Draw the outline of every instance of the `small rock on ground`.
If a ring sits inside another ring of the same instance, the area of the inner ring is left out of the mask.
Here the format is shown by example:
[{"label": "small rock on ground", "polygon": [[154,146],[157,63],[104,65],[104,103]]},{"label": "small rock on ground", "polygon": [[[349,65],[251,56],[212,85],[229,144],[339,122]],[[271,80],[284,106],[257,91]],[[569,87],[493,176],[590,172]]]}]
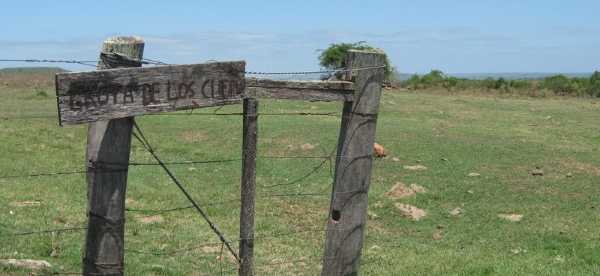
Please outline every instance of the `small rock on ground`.
[{"label": "small rock on ground", "polygon": [[383,146],[377,143],[374,143],[374,153],[376,157],[385,157],[387,154]]}]

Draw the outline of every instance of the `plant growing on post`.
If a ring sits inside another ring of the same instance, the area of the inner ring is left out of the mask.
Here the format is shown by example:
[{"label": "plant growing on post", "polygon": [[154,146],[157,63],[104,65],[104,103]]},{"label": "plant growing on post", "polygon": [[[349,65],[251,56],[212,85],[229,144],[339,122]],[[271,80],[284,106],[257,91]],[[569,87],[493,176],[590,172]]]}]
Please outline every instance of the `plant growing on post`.
[{"label": "plant growing on post", "polygon": [[328,69],[333,70],[344,68],[348,67],[347,66],[345,58],[349,50],[363,50],[374,51],[383,54],[385,57],[385,78],[386,82],[392,81],[394,77],[395,73],[395,69],[391,65],[391,63],[388,57],[382,49],[374,47],[368,44],[364,41],[361,41],[353,43],[334,43],[330,45],[327,49],[323,50],[317,50],[321,52],[319,56],[319,61],[321,66]]}]

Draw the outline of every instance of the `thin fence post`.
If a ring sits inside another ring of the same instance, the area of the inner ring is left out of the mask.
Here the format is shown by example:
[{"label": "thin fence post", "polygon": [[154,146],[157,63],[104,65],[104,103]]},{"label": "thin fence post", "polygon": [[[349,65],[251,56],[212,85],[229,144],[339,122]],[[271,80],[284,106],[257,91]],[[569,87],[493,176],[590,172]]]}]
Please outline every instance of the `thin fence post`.
[{"label": "thin fence post", "polygon": [[[125,118],[94,122],[89,124],[86,156],[87,164],[88,206],[88,225],[85,248],[83,259],[83,275],[124,275],[124,243],[125,199],[132,129],[134,117]],[[130,37],[115,37],[107,40],[103,43],[102,52],[106,53],[115,52],[135,60],[141,60],[143,55],[144,43],[140,38]],[[98,65],[98,69],[104,69],[135,66],[130,62],[122,62],[102,59]]]},{"label": "thin fence post", "polygon": [[346,102],[344,106],[336,161],[335,174],[326,236],[322,275],[358,275],[359,266],[366,224],[368,196],[372,167],[373,149],[382,83],[384,79],[384,72],[385,56],[381,53],[351,50],[348,55],[346,66],[352,68],[377,67],[366,69],[357,70],[346,76],[354,76],[354,84],[355,90],[353,102]]},{"label": "thin fence post", "polygon": [[240,230],[240,238],[239,249],[240,261],[239,276],[246,276],[254,275],[253,259],[254,239],[255,194],[256,161],[257,143],[258,101],[253,98],[245,98],[243,104],[243,136],[242,157],[243,161],[242,166],[241,195]]}]

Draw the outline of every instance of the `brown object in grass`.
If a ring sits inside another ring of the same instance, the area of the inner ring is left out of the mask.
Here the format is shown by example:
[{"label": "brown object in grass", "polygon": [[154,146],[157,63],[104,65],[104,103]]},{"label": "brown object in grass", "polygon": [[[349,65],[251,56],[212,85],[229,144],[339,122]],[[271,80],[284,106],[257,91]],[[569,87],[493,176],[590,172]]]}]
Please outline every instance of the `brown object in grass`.
[{"label": "brown object in grass", "polygon": [[385,150],[383,146],[377,143],[374,143],[374,151],[375,157],[385,157],[387,155]]}]

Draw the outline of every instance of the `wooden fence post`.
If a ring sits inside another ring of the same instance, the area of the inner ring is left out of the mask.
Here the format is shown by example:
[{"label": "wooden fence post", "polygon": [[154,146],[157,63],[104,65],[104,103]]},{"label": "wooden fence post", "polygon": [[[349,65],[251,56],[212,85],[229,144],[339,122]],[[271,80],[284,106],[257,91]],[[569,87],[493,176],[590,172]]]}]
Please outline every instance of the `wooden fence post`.
[{"label": "wooden fence post", "polygon": [[254,275],[253,266],[254,232],[255,198],[255,189],[257,140],[258,102],[255,98],[245,98],[243,104],[243,140],[242,155],[243,159],[242,168],[241,193],[240,230],[239,253],[241,262],[239,272],[239,276],[249,276]]},{"label": "wooden fence post", "polygon": [[355,75],[354,84],[355,90],[353,102],[345,102],[340,132],[333,188],[326,236],[322,275],[357,275],[358,271],[366,223],[368,192],[370,181],[372,166],[373,149],[382,83],[384,79],[384,72],[385,56],[380,53],[351,50],[348,55],[346,64],[347,68],[361,68],[348,75]]},{"label": "wooden fence post", "polygon": [[[131,141],[131,136],[134,117],[89,123],[86,158],[87,162],[88,206],[88,226],[83,263],[83,275],[124,275],[124,243],[125,197]],[[141,63],[125,59],[108,59],[102,53],[118,53],[133,60],[141,60],[143,55],[144,43],[140,38],[130,37],[115,37],[105,41],[102,48],[101,60],[98,65],[98,69],[141,66]]]}]

